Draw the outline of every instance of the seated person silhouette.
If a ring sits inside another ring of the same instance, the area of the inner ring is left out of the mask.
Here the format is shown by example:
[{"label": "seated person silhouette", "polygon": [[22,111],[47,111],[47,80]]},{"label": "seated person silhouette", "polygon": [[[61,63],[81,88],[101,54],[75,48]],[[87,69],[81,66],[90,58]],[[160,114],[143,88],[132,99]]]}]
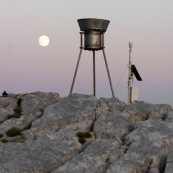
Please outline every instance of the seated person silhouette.
[{"label": "seated person silhouette", "polygon": [[8,95],[6,91],[5,90],[2,94],[3,97],[7,97]]}]

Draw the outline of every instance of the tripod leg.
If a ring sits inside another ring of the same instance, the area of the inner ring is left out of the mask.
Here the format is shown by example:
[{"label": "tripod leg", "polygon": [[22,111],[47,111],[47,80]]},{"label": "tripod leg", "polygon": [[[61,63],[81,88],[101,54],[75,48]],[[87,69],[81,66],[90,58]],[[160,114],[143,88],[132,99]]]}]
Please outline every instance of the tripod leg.
[{"label": "tripod leg", "polygon": [[72,94],[73,89],[75,80],[77,73],[78,68],[81,57],[82,52],[82,48],[81,47],[80,51],[77,63],[74,75],[71,87],[70,94]]},{"label": "tripod leg", "polygon": [[111,89],[113,98],[115,97],[113,89],[110,75],[108,66],[106,58],[106,54],[105,53],[104,48],[102,49],[104,58],[107,71],[108,76]]},{"label": "tripod leg", "polygon": [[94,96],[96,96],[96,83],[95,70],[95,50],[93,50],[93,88]]}]

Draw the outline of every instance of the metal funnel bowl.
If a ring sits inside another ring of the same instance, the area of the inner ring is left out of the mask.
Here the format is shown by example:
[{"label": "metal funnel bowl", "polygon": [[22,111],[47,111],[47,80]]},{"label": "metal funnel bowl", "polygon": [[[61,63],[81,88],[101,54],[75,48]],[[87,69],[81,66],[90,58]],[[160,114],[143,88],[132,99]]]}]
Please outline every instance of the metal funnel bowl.
[{"label": "metal funnel bowl", "polygon": [[92,18],[86,18],[82,19],[78,19],[78,23],[80,28],[80,30],[84,32],[84,49],[87,50],[100,50],[104,48],[104,33],[107,29],[108,25],[110,21],[108,20]]},{"label": "metal funnel bowl", "polygon": [[108,20],[101,19],[91,18],[86,18],[82,19],[78,19],[79,26],[81,31],[85,31],[83,32],[90,30],[97,30],[97,31],[99,30],[101,32],[105,32],[107,29],[108,25],[110,21]]}]

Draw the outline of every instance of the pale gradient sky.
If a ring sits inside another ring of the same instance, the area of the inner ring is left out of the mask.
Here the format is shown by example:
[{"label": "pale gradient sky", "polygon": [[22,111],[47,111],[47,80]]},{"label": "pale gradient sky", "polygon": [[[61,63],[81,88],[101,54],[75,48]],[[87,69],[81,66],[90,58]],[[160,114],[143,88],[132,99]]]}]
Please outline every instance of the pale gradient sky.
[{"label": "pale gradient sky", "polygon": [[[132,61],[136,66],[143,80],[142,82],[134,81],[134,87],[139,87],[140,100],[152,103],[167,103],[173,106],[173,15],[173,0],[90,0],[86,1],[82,0],[0,0],[0,38],[1,42],[0,47],[0,92],[5,91],[15,93],[20,93],[38,91],[50,91],[57,92],[62,96],[67,96],[69,93],[74,72],[79,52],[80,40],[77,19],[82,18],[98,18],[111,20],[105,35],[105,50],[116,97],[123,101],[127,101],[127,78],[128,72],[126,70],[122,79],[119,84],[120,77],[127,67],[128,61],[128,42],[133,40],[133,48]],[[92,73],[92,52],[88,51],[83,51],[81,61],[74,88],[74,92],[88,94],[93,94]],[[111,93],[103,58],[101,51],[96,51],[96,85],[97,97],[111,97]],[[46,47],[41,47],[38,43],[38,38],[42,35],[47,35],[50,39],[50,44]]]}]

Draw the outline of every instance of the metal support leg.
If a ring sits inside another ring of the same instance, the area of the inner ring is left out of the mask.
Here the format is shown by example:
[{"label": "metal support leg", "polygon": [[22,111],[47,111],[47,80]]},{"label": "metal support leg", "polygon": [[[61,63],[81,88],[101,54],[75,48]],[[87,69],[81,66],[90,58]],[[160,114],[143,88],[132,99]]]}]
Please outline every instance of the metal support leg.
[{"label": "metal support leg", "polygon": [[106,54],[105,53],[104,48],[102,49],[105,62],[108,76],[111,89],[113,98],[115,97],[113,89],[110,75],[108,66],[106,58]]},{"label": "metal support leg", "polygon": [[93,50],[93,93],[94,91],[93,95],[96,96],[96,82],[95,69],[95,50]]},{"label": "metal support leg", "polygon": [[82,52],[82,48],[81,47],[80,51],[77,63],[74,75],[71,88],[70,93],[71,95],[73,90],[73,89],[76,76],[79,64],[81,57]]}]

